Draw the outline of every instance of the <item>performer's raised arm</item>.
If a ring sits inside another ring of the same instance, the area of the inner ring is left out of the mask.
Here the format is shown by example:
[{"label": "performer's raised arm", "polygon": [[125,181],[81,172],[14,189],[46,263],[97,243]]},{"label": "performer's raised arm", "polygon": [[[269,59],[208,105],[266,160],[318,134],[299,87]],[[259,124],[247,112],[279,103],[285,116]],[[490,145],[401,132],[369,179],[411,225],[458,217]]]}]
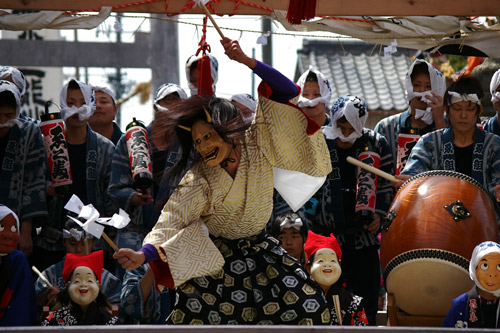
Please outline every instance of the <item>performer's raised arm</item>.
[{"label": "performer's raised arm", "polygon": [[[297,85],[281,73],[272,67],[253,58],[248,57],[242,50],[237,40],[232,40],[227,37],[220,41],[225,50],[226,55],[231,59],[241,63],[247,66],[265,82],[270,90],[267,89],[266,97],[277,102],[286,103],[292,98],[298,95],[299,89]],[[259,91],[261,94],[261,90],[259,86]]]}]

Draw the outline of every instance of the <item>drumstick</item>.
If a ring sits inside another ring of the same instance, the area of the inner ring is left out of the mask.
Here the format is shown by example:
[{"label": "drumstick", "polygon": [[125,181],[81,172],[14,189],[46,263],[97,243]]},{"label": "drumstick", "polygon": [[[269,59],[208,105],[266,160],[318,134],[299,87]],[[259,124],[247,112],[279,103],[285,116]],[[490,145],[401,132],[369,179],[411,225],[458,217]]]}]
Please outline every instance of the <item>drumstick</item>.
[{"label": "drumstick", "polygon": [[48,287],[53,287],[53,286],[41,272],[34,266],[32,266],[32,269],[39,277]]},{"label": "drumstick", "polygon": [[207,16],[210,20],[219,34],[222,39],[226,38],[225,37],[222,32],[218,26],[210,13],[204,4],[200,0],[200,5],[204,11]]},{"label": "drumstick", "polygon": [[402,180],[396,178],[392,175],[374,167],[364,163],[350,156],[347,157],[347,162],[362,168],[368,171],[388,180],[392,182],[401,182]]},{"label": "drumstick", "polygon": [[333,295],[333,300],[334,306],[338,320],[340,326],[342,326],[342,316],[340,304],[339,295]]}]

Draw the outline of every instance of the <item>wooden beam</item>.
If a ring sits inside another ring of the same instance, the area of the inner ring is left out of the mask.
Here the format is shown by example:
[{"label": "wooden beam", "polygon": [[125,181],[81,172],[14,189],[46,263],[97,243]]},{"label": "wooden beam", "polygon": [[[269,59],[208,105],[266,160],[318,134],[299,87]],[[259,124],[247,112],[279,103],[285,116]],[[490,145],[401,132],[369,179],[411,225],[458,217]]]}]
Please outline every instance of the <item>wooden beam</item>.
[{"label": "wooden beam", "polygon": [[[464,16],[500,16],[499,0],[480,0],[476,1],[466,0],[341,0],[318,0],[316,15],[321,16],[413,16],[417,15],[432,16],[441,15]],[[95,9],[105,6],[117,7],[134,3],[148,2],[153,0],[0,0],[0,8],[6,9],[29,10],[40,10],[77,11]],[[270,13],[266,8],[281,10],[287,10],[290,0],[248,0],[244,1],[255,6],[240,3],[236,9],[238,3],[233,0],[221,0],[217,3],[213,3],[216,13],[220,15],[240,14],[245,15],[266,15]],[[174,14],[182,12],[188,0],[161,0],[153,2],[117,8],[113,11],[121,12],[156,13],[164,14],[166,9],[166,1],[168,5],[168,12]],[[203,14],[202,10],[198,7],[184,12],[188,14]]]},{"label": "wooden beam", "polygon": [[[0,57],[3,63],[18,67],[28,66],[43,67],[61,67],[65,66],[86,67],[127,67],[144,68],[153,66],[150,62],[152,57],[144,57],[145,53],[153,52],[150,47],[149,38],[149,34],[138,32],[137,34],[136,43],[106,43],[57,41],[8,39],[0,40]],[[9,50],[23,50],[23,52],[12,52]]]}]

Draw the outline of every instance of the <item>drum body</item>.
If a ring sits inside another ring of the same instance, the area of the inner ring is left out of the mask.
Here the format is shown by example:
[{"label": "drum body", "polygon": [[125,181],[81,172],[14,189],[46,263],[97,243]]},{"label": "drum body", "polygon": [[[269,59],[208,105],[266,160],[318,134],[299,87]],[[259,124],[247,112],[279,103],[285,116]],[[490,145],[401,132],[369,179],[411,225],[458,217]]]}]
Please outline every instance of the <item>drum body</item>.
[{"label": "drum body", "polygon": [[410,315],[445,316],[450,308],[452,299],[469,290],[474,285],[468,274],[469,261],[475,246],[484,241],[498,241],[498,229],[492,200],[479,183],[467,176],[456,172],[437,170],[422,173],[405,182],[396,195],[390,208],[386,221],[386,230],[382,230],[381,261],[387,291],[394,294],[396,305]]}]

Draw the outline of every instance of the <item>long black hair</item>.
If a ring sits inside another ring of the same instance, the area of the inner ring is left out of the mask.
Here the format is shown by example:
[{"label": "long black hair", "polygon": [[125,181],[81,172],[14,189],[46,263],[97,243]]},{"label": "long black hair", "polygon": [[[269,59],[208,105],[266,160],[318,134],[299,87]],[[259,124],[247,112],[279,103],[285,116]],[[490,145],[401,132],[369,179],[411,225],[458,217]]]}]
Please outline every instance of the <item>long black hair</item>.
[{"label": "long black hair", "polygon": [[179,161],[171,168],[167,171],[169,178],[177,178],[187,166],[189,159],[195,163],[200,160],[200,155],[195,151],[192,139],[192,135],[190,129],[196,121],[201,120],[208,121],[206,111],[210,116],[211,120],[211,124],[224,141],[233,144],[245,136],[245,132],[249,125],[245,123],[243,118],[237,108],[229,101],[225,99],[213,97],[205,97],[195,96],[186,100],[180,101],[170,106],[166,111],[158,112],[153,123],[153,140],[156,146],[161,147],[168,147],[173,141],[176,136],[182,149],[182,155]]}]

